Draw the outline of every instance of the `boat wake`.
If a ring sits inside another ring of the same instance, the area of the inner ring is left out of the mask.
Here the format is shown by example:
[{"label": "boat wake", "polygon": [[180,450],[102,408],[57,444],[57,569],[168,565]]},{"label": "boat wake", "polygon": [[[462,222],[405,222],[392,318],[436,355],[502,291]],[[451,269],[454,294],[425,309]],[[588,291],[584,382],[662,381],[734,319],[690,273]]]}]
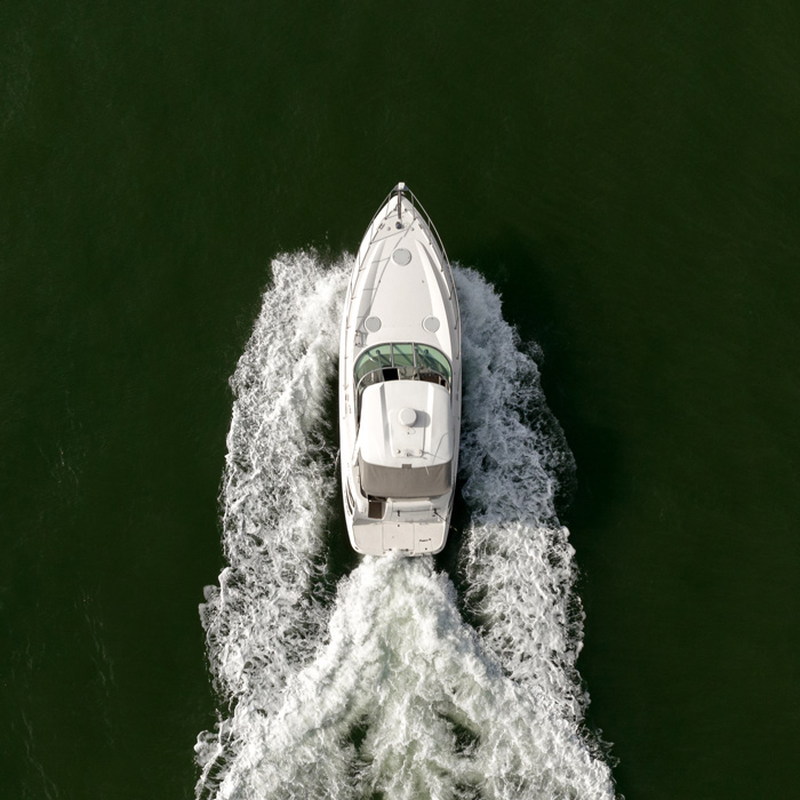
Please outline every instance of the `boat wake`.
[{"label": "boat wake", "polygon": [[431,558],[367,557],[336,585],[328,565],[328,529],[336,494],[335,451],[326,443],[325,426],[331,410],[341,308],[351,260],[324,267],[313,253],[294,253],[273,261],[273,280],[252,335],[231,382],[235,397],[221,501],[226,568],[200,608],[215,685],[227,705],[213,731],[201,732],[195,749],[200,770],[196,796],[218,800],[278,798],[497,799],[615,798],[612,777],[598,742],[582,724],[587,698],[574,665],[581,645],[582,611],[573,591],[574,565],[567,530],[558,523],[553,503],[560,473],[572,460],[543,402],[536,365],[502,317],[499,295],[474,270],[455,269],[463,322],[464,392],[460,477],[470,519],[459,546],[461,595]]}]

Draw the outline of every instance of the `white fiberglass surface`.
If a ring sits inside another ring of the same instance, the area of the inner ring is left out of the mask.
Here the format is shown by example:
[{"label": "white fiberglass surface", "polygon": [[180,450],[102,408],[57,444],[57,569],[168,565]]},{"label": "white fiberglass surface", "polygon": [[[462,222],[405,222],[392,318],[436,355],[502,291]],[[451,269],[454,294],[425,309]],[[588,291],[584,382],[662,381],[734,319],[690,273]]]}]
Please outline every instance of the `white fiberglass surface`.
[{"label": "white fiberglass surface", "polygon": [[[358,450],[365,460],[373,464],[399,467],[405,462],[420,467],[453,460],[452,414],[449,393],[443,387],[425,382],[399,380],[369,386],[362,397],[358,441]],[[411,425],[405,425],[401,418],[402,410],[411,411],[414,417]]]},{"label": "white fiberglass surface", "polygon": [[[456,269],[463,321],[464,398],[460,472],[471,521],[460,542],[463,576],[457,588],[432,558],[366,557],[338,584],[326,583],[328,524],[337,497],[335,456],[319,433],[330,413],[342,301],[350,267],[348,260],[324,268],[313,254],[297,253],[276,258],[260,316],[231,382],[235,396],[222,495],[224,550],[228,564],[201,609],[212,674],[220,694],[219,723],[197,738],[198,798],[304,798],[462,798],[613,799],[613,783],[598,741],[585,731],[583,715],[588,700],[574,665],[581,643],[581,611],[573,592],[573,552],[554,512],[555,464],[570,454],[528,420],[530,408],[541,401],[537,368],[501,315],[499,296],[475,271]],[[459,592],[479,624],[466,621],[457,602]]]}]

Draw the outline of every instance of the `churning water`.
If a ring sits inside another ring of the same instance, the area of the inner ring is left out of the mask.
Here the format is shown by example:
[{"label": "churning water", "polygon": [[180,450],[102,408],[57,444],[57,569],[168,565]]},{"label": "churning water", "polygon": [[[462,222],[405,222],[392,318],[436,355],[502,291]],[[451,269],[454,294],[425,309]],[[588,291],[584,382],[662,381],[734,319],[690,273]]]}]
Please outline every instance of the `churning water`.
[{"label": "churning water", "polygon": [[253,800],[267,798],[497,799],[614,798],[613,782],[599,742],[582,724],[587,700],[574,664],[581,645],[582,611],[574,592],[573,550],[553,508],[559,472],[570,468],[571,457],[543,402],[536,364],[502,316],[499,295],[477,272],[458,267],[456,277],[463,318],[464,400],[460,476],[470,521],[461,541],[459,594],[447,574],[436,570],[433,558],[366,558],[336,586],[328,573],[328,521],[337,502],[336,459],[324,436],[337,357],[340,314],[351,261],[324,266],[314,254],[298,253],[276,258],[260,316],[231,382],[235,396],[222,495],[224,547],[228,564],[201,608],[213,677],[226,706],[215,729],[197,737],[198,798]]}]

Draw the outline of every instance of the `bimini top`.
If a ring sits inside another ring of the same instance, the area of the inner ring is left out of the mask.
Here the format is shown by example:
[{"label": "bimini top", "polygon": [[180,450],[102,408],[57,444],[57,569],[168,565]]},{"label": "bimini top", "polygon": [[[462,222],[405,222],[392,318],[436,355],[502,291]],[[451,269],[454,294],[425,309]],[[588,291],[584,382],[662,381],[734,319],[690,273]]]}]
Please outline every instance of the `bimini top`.
[{"label": "bimini top", "polygon": [[434,346],[416,343],[383,343],[361,353],[355,368],[358,404],[358,457],[362,489],[368,496],[401,499],[442,496],[451,489],[453,446],[450,434],[452,421],[450,389],[452,369],[447,357]]},{"label": "bimini top", "polygon": [[397,380],[368,385],[363,393],[358,442],[359,461],[362,487],[368,495],[380,497],[405,498],[435,497],[445,494],[451,487],[453,450],[450,395],[444,386],[425,381]]}]

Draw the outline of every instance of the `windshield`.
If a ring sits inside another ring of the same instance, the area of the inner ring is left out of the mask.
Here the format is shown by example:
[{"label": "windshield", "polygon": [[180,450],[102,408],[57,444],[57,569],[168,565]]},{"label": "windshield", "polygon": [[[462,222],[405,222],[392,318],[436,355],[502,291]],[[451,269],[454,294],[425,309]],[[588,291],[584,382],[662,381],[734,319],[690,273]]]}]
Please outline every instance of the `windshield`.
[{"label": "windshield", "polygon": [[415,343],[393,343],[377,345],[367,350],[359,357],[355,367],[355,380],[359,398],[366,386],[383,381],[392,380],[424,380],[440,384],[449,390],[452,377],[452,371],[449,360],[441,351],[432,346]]}]

